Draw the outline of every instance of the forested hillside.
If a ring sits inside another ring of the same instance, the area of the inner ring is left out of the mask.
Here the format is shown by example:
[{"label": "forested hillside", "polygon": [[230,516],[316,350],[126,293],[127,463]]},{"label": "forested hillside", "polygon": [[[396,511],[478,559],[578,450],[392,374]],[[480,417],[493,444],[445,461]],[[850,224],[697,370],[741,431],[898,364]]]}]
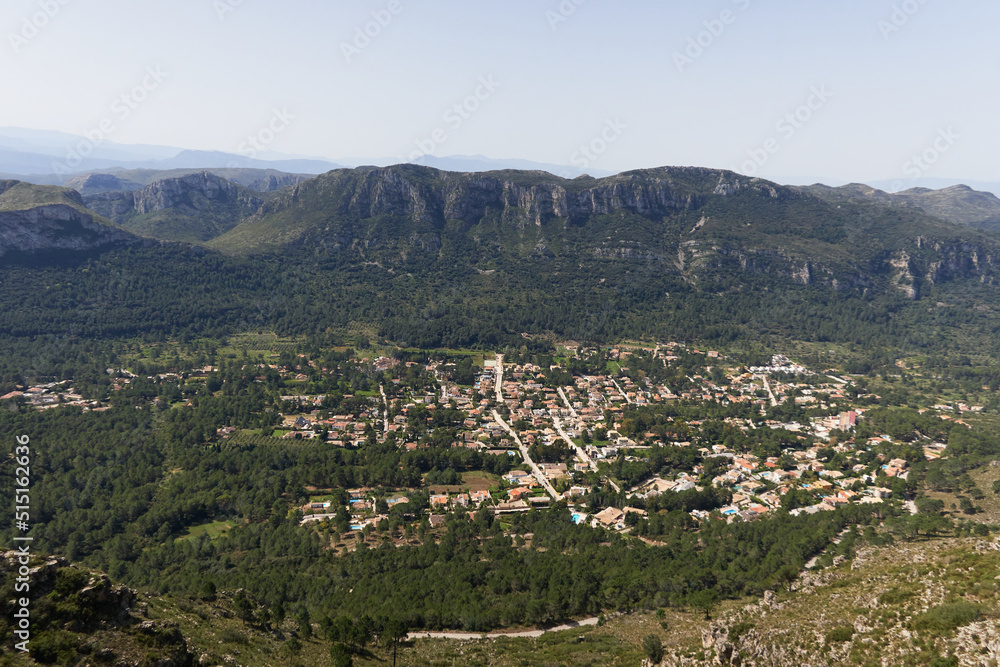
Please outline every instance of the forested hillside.
[{"label": "forested hillside", "polygon": [[[18,246],[12,220],[0,269],[4,289],[0,341],[11,352],[43,335],[74,346],[81,339],[217,335],[259,329],[303,336],[360,324],[376,335],[407,346],[491,346],[521,339],[521,333],[600,341],[646,336],[718,341],[799,339],[917,350],[941,350],[957,346],[994,353],[997,299],[994,284],[998,242],[992,235],[938,220],[911,209],[856,202],[833,203],[760,180],[705,169],[665,169],[626,173],[613,178],[563,180],[538,172],[445,173],[419,166],[333,171],[283,192],[209,245],[235,255],[190,245],[144,242],[97,221],[104,239],[95,241],[66,221],[57,242]],[[42,210],[53,195],[42,186],[16,187],[19,208]],[[167,237],[192,233],[188,210]],[[156,214],[156,227],[171,226],[169,205]],[[80,198],[69,203],[75,214],[83,207]]]}]

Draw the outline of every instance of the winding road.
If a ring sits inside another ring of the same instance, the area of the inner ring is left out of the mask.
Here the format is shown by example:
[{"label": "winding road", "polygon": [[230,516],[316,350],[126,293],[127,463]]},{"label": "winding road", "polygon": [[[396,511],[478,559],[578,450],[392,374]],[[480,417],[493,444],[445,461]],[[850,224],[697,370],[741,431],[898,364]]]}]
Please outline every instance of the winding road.
[{"label": "winding road", "polygon": [[524,638],[537,638],[547,633],[575,629],[587,626],[597,626],[598,618],[594,617],[542,630],[538,630],[515,632],[477,633],[442,632],[412,632],[407,635],[407,640],[423,639],[475,640],[501,637]]}]

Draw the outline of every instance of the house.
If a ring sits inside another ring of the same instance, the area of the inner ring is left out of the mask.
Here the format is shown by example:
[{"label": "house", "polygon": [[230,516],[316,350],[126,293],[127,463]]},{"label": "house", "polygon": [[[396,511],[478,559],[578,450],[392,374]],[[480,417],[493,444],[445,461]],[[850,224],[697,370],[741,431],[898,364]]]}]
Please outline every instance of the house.
[{"label": "house", "polygon": [[675,483],[669,482],[660,478],[655,478],[641,488],[641,491],[649,495],[654,495],[662,493],[673,488]]},{"label": "house", "polygon": [[613,507],[609,507],[593,516],[595,524],[600,525],[606,528],[624,528],[624,515],[623,511]]},{"label": "house", "polygon": [[522,485],[528,485],[532,483],[533,479],[529,473],[519,470],[514,470],[504,476],[505,480],[513,484]]},{"label": "house", "polygon": [[509,495],[510,500],[513,501],[521,500],[527,498],[531,493],[530,489],[522,486],[510,490]]},{"label": "house", "polygon": [[508,502],[497,505],[494,509],[495,512],[514,512],[527,510],[529,507],[528,503],[523,500]]}]

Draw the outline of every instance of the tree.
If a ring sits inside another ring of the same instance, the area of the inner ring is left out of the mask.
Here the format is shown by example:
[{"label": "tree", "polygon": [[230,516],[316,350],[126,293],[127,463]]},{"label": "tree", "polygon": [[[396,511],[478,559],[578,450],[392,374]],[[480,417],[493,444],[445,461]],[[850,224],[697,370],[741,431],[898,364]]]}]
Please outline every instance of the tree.
[{"label": "tree", "polygon": [[407,625],[401,620],[397,618],[389,620],[384,629],[382,635],[383,642],[389,644],[393,650],[393,667],[395,667],[398,645],[407,637],[408,631]]},{"label": "tree", "polygon": [[649,634],[643,638],[643,649],[648,659],[654,664],[659,664],[663,658],[664,653],[661,638],[654,634]]},{"label": "tree", "polygon": [[925,514],[938,514],[944,510],[944,503],[942,500],[923,497],[916,500],[916,505],[920,513]]},{"label": "tree", "polygon": [[290,637],[283,645],[281,651],[288,656],[296,656],[301,652],[302,648],[301,641],[295,637]]},{"label": "tree", "polygon": [[246,624],[254,622],[254,613],[256,605],[251,601],[245,592],[241,590],[234,596],[233,603],[236,616]]},{"label": "tree", "polygon": [[798,579],[799,573],[798,568],[790,564],[781,567],[776,574],[777,579],[789,592],[793,583]]},{"label": "tree", "polygon": [[214,583],[210,580],[205,580],[199,590],[199,596],[202,600],[209,601],[214,601],[217,593],[217,589]]},{"label": "tree", "polygon": [[353,667],[353,658],[349,649],[344,643],[335,643],[330,650],[331,664],[335,667]]},{"label": "tree", "polygon": [[296,614],[296,621],[299,629],[299,633],[303,638],[308,639],[312,636],[312,627],[309,612],[305,607],[300,607]]},{"label": "tree", "polygon": [[716,604],[719,596],[717,591],[713,589],[702,589],[688,596],[688,602],[691,606],[704,612],[706,621],[711,619],[710,615]]}]

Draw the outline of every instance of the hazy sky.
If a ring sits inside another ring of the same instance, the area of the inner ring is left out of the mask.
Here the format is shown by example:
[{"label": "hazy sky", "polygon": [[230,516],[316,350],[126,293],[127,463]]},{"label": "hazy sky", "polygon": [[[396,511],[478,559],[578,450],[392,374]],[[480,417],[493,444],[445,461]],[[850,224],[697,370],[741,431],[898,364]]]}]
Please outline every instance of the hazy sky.
[{"label": "hazy sky", "polygon": [[247,152],[251,136],[262,149],[328,158],[397,157],[403,162],[421,151],[439,155],[472,154],[619,170],[666,165],[693,165],[728,168],[786,182],[907,179],[919,176],[999,181],[1000,134],[997,129],[1000,4],[994,0],[500,0],[159,0],[6,0],[2,19],[0,124],[81,133],[106,128],[111,141]]}]

